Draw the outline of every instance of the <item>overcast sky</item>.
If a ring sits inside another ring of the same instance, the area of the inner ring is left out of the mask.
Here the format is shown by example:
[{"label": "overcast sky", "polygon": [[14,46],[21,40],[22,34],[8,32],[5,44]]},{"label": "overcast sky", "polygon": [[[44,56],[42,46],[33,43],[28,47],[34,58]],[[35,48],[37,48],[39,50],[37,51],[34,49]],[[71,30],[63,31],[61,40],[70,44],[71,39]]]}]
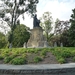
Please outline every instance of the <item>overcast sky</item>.
[{"label": "overcast sky", "polygon": [[[55,21],[56,19],[57,18],[61,20],[65,20],[63,21],[68,20],[69,20],[72,13],[72,9],[74,9],[75,7],[75,0],[39,0],[39,2],[37,6],[37,16],[38,18],[41,17],[44,12],[48,11],[52,13],[53,20]],[[26,14],[25,17],[25,21],[22,21],[21,19],[21,23],[23,23],[32,29],[33,27],[33,19],[30,19],[30,16],[29,18]]]}]

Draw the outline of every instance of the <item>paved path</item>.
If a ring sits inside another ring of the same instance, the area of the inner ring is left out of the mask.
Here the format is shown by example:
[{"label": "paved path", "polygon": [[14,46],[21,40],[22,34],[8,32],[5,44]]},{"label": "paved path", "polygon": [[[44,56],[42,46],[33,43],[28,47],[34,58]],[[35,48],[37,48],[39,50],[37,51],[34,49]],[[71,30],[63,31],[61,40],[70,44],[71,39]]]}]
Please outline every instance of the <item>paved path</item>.
[{"label": "paved path", "polygon": [[54,69],[67,68],[75,68],[75,63],[70,63],[66,64],[45,64],[33,65],[12,65],[4,64],[0,64],[0,69],[9,69],[7,70],[12,69],[18,70],[22,69],[20,70],[27,69],[25,70],[34,69]]}]

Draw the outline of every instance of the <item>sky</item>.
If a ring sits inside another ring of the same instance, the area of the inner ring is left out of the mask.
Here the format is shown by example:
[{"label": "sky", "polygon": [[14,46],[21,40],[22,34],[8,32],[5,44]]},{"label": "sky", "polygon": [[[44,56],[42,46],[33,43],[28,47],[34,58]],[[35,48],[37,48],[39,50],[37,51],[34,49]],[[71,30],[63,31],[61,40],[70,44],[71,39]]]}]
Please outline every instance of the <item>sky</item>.
[{"label": "sky", "polygon": [[[72,13],[72,9],[74,9],[75,7],[75,0],[39,0],[39,3],[37,5],[37,14],[36,12],[38,20],[41,16],[42,18],[42,14],[45,12],[51,12],[52,14],[51,15],[53,19],[54,23],[57,18],[62,21],[62,20],[65,21],[70,19],[72,17],[70,17]],[[28,14],[25,14],[25,20],[22,20],[22,18],[20,18],[21,22],[20,20],[21,24],[23,24],[27,26],[31,29],[33,28],[33,17],[32,19],[29,15],[28,17]],[[3,32],[4,32],[4,30],[0,28],[0,31]],[[6,32],[6,29],[5,30]],[[7,30],[8,30],[8,29],[7,28]]]},{"label": "sky", "polygon": [[[65,21],[70,19],[72,17],[70,17],[72,13],[72,9],[74,9],[75,7],[75,0],[39,0],[39,3],[37,5],[37,17],[38,19],[43,16],[41,15],[45,12],[48,12],[46,11],[53,13],[51,15],[54,21],[58,18],[60,20],[64,20]],[[21,18],[21,23],[26,25],[32,29],[33,27],[33,19],[29,16],[26,14],[25,13],[25,18],[24,22]]]}]

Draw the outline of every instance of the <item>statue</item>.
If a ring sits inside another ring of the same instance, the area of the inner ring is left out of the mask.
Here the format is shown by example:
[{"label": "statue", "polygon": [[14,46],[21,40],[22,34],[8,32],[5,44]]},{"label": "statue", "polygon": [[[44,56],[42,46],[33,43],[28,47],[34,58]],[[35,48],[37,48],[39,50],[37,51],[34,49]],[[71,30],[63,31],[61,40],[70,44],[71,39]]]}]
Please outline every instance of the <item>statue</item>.
[{"label": "statue", "polygon": [[33,19],[33,28],[36,27],[41,27],[39,26],[40,20],[37,19],[37,16],[36,13]]}]

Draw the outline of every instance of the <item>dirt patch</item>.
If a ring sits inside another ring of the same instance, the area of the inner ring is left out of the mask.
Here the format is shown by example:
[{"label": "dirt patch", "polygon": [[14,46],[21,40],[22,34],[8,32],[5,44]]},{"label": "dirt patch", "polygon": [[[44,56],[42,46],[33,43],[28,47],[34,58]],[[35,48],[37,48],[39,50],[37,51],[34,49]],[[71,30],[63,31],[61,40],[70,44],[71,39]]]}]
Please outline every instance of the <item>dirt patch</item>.
[{"label": "dirt patch", "polygon": [[2,60],[0,60],[0,64],[4,64],[4,61]]},{"label": "dirt patch", "polygon": [[55,57],[52,53],[48,52],[45,58],[40,62],[37,64],[58,64],[58,63]]}]

